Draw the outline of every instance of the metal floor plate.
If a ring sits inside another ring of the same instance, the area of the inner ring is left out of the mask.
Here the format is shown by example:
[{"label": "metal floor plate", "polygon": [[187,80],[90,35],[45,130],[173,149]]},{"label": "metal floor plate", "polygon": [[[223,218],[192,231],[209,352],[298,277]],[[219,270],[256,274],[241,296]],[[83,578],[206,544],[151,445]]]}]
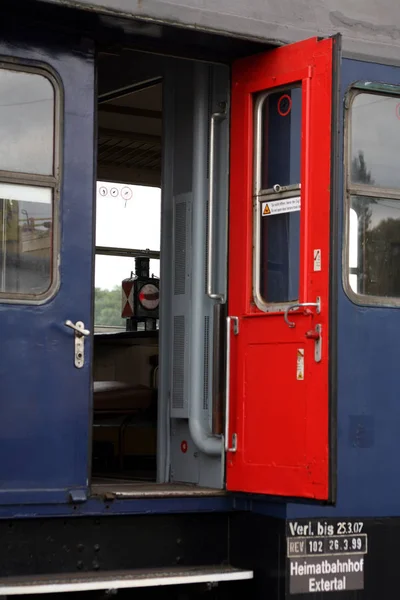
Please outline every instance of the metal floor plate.
[{"label": "metal floor plate", "polygon": [[0,595],[4,596],[11,595],[58,593],[84,591],[120,589],[136,588],[203,583],[224,582],[228,581],[253,579],[253,571],[237,569],[229,566],[214,566],[141,570],[101,572],[95,573],[64,574],[59,576],[48,575],[33,577],[27,577],[0,579]]},{"label": "metal floor plate", "polygon": [[226,494],[225,490],[220,490],[196,486],[192,484],[174,483],[159,484],[151,482],[145,482],[141,481],[137,482],[120,479],[93,478],[91,489],[92,495],[101,497],[110,496],[117,498],[132,498],[155,497],[189,497],[220,496]]}]

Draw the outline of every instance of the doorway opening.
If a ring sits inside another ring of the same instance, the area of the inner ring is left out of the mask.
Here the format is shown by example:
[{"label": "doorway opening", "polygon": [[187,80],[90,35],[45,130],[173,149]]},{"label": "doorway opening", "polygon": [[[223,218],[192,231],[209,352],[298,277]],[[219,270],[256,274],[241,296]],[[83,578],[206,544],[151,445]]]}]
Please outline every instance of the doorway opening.
[{"label": "doorway opening", "polygon": [[96,217],[93,370],[93,443],[92,466],[93,483],[100,485],[128,485],[133,482],[145,484],[156,482],[157,455],[157,401],[159,350],[159,294],[160,272],[162,89],[161,81],[152,85],[136,85],[135,89],[112,94],[112,98],[98,104],[98,179],[96,189]]},{"label": "doorway opening", "polygon": [[[98,63],[98,109],[93,350],[93,421],[91,478],[93,494],[102,496],[112,494],[118,497],[212,495],[223,493],[224,481],[222,441],[222,406],[213,406],[213,303],[207,295],[205,281],[209,242],[207,238],[207,167],[203,160],[204,173],[197,170],[196,161],[199,145],[195,138],[196,118],[195,68],[192,62],[125,50],[119,53],[100,55]],[[221,76],[211,68],[204,71],[200,93],[204,96],[201,134],[204,154],[209,153],[208,140],[210,118],[216,104],[213,82],[221,86]],[[214,285],[226,282],[226,217],[222,201],[213,217],[216,236],[214,255],[216,270]],[[220,436],[221,454],[208,456],[191,437],[189,402],[197,402],[200,427]],[[221,128],[218,132],[216,150],[229,150]],[[202,176],[204,192],[195,204],[196,182]],[[220,158],[213,170],[227,173]],[[194,333],[193,312],[200,320],[200,328]],[[224,94],[230,89],[227,70]],[[193,371],[198,383],[193,392]],[[201,253],[201,262],[193,260]]]}]

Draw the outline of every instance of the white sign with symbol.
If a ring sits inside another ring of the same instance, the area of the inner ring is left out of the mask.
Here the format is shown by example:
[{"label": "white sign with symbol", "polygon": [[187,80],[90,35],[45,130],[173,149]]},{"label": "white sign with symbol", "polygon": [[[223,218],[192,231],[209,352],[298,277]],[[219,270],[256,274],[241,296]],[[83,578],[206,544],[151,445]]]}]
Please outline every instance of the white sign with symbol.
[{"label": "white sign with symbol", "polygon": [[321,250],[319,249],[314,249],[314,271],[321,271]]},{"label": "white sign with symbol", "polygon": [[297,380],[304,380],[304,349],[298,349],[297,352]]},{"label": "white sign with symbol", "polygon": [[268,202],[262,202],[262,216],[268,216],[292,212],[299,211],[301,207],[300,197],[294,197],[290,198]]}]

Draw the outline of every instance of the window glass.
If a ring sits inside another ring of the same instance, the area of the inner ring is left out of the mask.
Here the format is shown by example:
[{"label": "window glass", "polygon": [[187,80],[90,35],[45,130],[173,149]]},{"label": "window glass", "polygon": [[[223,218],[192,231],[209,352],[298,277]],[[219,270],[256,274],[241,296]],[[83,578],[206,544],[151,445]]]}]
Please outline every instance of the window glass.
[{"label": "window glass", "polygon": [[400,171],[398,167],[398,158],[400,151],[400,97],[392,97],[385,95],[366,93],[360,93],[355,96],[351,106],[351,176],[352,182],[388,188],[400,188]]},{"label": "window glass", "polygon": [[356,293],[358,293],[358,220],[356,211],[354,209],[350,209],[349,232],[349,281],[351,289]]},{"label": "window glass", "polygon": [[283,186],[300,183],[301,126],[302,99],[300,86],[270,94],[265,98],[262,111],[263,146],[262,151],[263,158],[262,165],[262,188],[267,189],[272,187],[276,184]]},{"label": "window glass", "polygon": [[96,231],[96,245],[107,247],[160,250],[161,213],[161,189],[152,187],[117,184],[106,182],[99,182],[97,186]]},{"label": "window glass", "polygon": [[352,195],[350,201],[352,210],[355,214],[355,219],[350,224],[350,233],[353,244],[350,254],[350,277],[353,276],[351,286],[354,291],[360,294],[385,297],[400,298],[400,201],[385,198],[369,197]]},{"label": "window glass", "polygon": [[32,295],[40,295],[48,290],[52,281],[52,239],[53,223],[52,190],[48,188],[24,185],[0,183],[0,289],[1,293]]},{"label": "window glass", "polygon": [[279,303],[298,300],[299,290],[299,263],[300,241],[300,211],[290,213],[262,216],[261,237],[261,293],[266,303]]},{"label": "window glass", "polygon": [[0,129],[1,133],[0,148],[0,170],[36,174],[48,175],[53,174],[54,122],[54,90],[50,81],[45,77],[37,74],[4,69],[0,69]]},{"label": "window glass", "polygon": [[[348,283],[352,292],[366,297],[371,296],[386,298],[400,298],[400,171],[397,164],[397,156],[400,150],[400,98],[371,92],[362,92],[355,95],[351,104],[349,137],[350,141],[348,191],[348,229],[349,233],[348,248]],[[381,187],[382,191],[377,193],[376,189]],[[399,188],[399,196],[394,192]],[[369,195],[368,186],[372,189]]]},{"label": "window glass", "polygon": [[[135,274],[135,259],[131,257],[125,257],[105,255],[96,255],[95,270],[95,324],[96,328],[103,327],[109,327],[126,329],[126,319],[121,317],[122,307],[122,281],[130,277],[131,273]],[[159,278],[160,264],[159,259],[150,259],[150,276],[154,275]]]},{"label": "window glass", "polygon": [[[161,203],[161,188],[155,188],[106,182],[98,182],[97,188],[96,235],[96,246],[109,249],[107,254],[96,254],[95,273],[95,325],[98,332],[101,328],[126,329],[126,319],[121,318],[122,306],[122,281],[135,274],[135,256],[120,256],[115,254],[115,250],[145,250],[160,251]],[[150,259],[149,271],[150,277],[160,277],[160,259]]]},{"label": "window glass", "polygon": [[[265,303],[281,303],[298,300],[299,291],[300,241],[300,191],[296,191],[295,196],[289,197],[274,196],[270,201],[267,195],[262,198],[260,231],[260,293]],[[262,106],[262,150],[261,183],[262,189],[271,189],[276,183],[281,186],[298,185],[300,181],[301,134],[302,100],[300,87],[294,87],[267,95]]]}]

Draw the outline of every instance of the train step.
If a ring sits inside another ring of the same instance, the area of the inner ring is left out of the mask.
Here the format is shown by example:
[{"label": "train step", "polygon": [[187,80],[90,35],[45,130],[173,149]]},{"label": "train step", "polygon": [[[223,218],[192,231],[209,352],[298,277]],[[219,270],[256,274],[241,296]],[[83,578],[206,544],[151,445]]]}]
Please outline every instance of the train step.
[{"label": "train step", "polygon": [[207,566],[176,568],[134,570],[124,571],[110,571],[106,572],[53,575],[46,575],[33,577],[5,578],[0,578],[0,596],[38,594],[103,590],[110,590],[204,583],[214,583],[249,579],[253,579],[253,571],[240,569],[227,565],[221,566]]}]

